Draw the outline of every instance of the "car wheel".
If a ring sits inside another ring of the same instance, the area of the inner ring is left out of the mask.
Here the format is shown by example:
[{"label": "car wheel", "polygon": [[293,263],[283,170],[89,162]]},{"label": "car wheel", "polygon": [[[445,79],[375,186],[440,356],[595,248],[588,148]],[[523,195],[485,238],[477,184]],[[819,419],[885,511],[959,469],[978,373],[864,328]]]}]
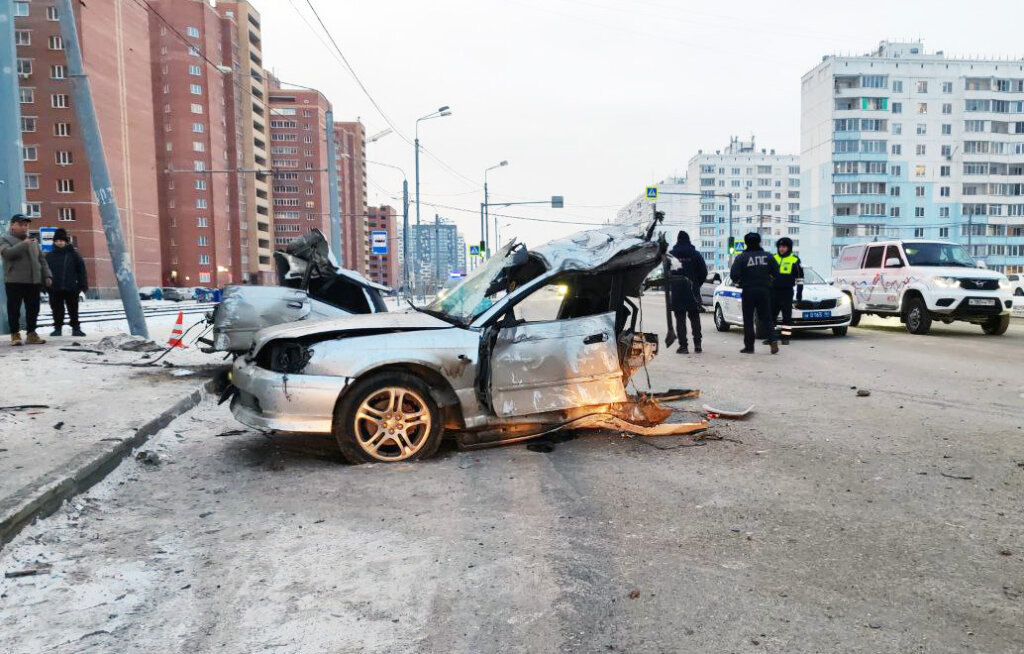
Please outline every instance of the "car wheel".
[{"label": "car wheel", "polygon": [[982,323],[982,328],[985,334],[992,335],[1003,335],[1007,330],[1010,323],[1010,314],[1005,315],[996,316],[989,319]]},{"label": "car wheel", "polygon": [[437,452],[443,433],[440,412],[427,384],[417,376],[407,373],[394,372],[374,375],[358,381],[343,397],[335,412],[334,434],[343,455],[352,463],[389,462],[410,461],[429,457]]},{"label": "car wheel", "polygon": [[851,317],[849,326],[854,327],[858,326],[862,317],[862,313],[853,308],[853,297],[848,293],[846,294],[849,299],[851,307]]},{"label": "car wheel", "polygon": [[932,320],[923,299],[918,297],[912,297],[907,300],[903,316],[906,327],[909,332],[916,335],[923,335],[928,333],[931,326]]},{"label": "car wheel", "polygon": [[1024,297],[1024,288],[1017,288],[1014,294],[1017,296]]},{"label": "car wheel", "polygon": [[835,336],[840,337],[846,336],[848,333],[848,326],[842,326],[840,327],[836,327],[832,328],[832,331]]},{"label": "car wheel", "polygon": [[721,306],[722,305],[716,305],[714,315],[714,321],[717,331],[722,332],[726,332],[730,330],[730,325],[725,321]]}]

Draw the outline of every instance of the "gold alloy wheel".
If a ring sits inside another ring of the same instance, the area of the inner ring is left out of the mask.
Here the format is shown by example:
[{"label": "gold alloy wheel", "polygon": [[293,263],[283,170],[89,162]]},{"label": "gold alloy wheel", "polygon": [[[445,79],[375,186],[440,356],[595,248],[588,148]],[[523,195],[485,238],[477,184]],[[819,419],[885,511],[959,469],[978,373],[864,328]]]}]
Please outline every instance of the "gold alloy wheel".
[{"label": "gold alloy wheel", "polygon": [[428,439],[432,425],[430,411],[424,398],[416,391],[400,387],[386,387],[373,392],[363,400],[355,414],[354,427],[356,439],[362,449],[371,457],[380,461],[399,461],[411,457],[421,449]]}]

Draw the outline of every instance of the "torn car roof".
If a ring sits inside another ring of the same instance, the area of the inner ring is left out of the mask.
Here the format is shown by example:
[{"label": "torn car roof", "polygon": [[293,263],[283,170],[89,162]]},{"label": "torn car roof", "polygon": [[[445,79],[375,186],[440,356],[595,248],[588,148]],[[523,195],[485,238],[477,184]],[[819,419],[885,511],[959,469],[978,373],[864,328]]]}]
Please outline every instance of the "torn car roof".
[{"label": "torn car roof", "polygon": [[610,225],[601,228],[582,231],[563,238],[554,240],[530,250],[530,254],[540,259],[550,271],[560,272],[573,271],[598,271],[620,267],[629,267],[657,260],[662,253],[658,241],[649,237],[651,220],[640,223]]}]

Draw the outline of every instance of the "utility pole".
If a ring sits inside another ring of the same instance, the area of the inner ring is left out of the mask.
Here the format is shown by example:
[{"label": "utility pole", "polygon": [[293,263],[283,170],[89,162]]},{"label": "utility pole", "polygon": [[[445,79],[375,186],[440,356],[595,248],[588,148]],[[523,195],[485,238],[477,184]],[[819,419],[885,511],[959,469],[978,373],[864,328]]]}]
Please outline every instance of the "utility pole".
[{"label": "utility pole", "polygon": [[[731,192],[728,195],[728,231],[729,229],[728,235],[730,241],[733,237],[733,196]],[[732,253],[727,248],[726,257],[726,262],[731,266]]]},{"label": "utility pole", "polygon": [[[15,22],[13,0],[0,0],[0,132],[9,136],[4,139],[0,151],[0,235],[7,232],[9,219],[14,213],[23,213],[25,197],[19,90],[16,62]],[[8,334],[9,324],[6,309],[6,296],[3,281],[3,268],[0,264],[0,334]]]},{"label": "utility pole", "polygon": [[485,195],[483,207],[485,231],[485,241],[487,254],[487,258],[489,258],[491,250],[490,237],[489,205],[488,190],[488,185],[486,179],[486,171],[485,176],[484,191]]},{"label": "utility pole", "polygon": [[435,212],[435,227],[434,250],[435,270],[434,279],[435,295],[441,286],[440,243],[440,230],[439,215]]},{"label": "utility pole", "polygon": [[71,86],[74,107],[81,131],[83,144],[89,165],[92,187],[99,209],[112,265],[131,334],[149,338],[148,331],[137,287],[130,257],[126,250],[119,212],[102,148],[102,144],[88,79],[85,74],[78,36],[72,0],[61,0],[59,11],[59,24],[66,51],[69,82]]},{"label": "utility pole", "polygon": [[409,253],[410,248],[409,231],[409,195],[408,182],[403,173],[403,283],[406,298],[411,298],[410,283],[410,276]]},{"label": "utility pole", "polygon": [[326,112],[326,128],[329,190],[331,248],[334,252],[339,265],[343,265],[344,259],[342,251],[341,222],[339,196],[339,183],[337,171],[336,148],[334,133],[333,108],[329,107]]}]

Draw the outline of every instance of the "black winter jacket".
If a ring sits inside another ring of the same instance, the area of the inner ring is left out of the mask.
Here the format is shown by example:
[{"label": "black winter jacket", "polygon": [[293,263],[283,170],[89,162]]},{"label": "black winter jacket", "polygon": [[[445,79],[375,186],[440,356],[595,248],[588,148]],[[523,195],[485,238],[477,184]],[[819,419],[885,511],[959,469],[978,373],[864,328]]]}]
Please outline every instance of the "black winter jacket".
[{"label": "black winter jacket", "polygon": [[680,263],[680,268],[673,271],[670,279],[672,311],[691,311],[699,309],[701,304],[700,295],[700,289],[707,277],[707,268],[706,263],[699,251],[691,244],[677,242],[669,253]]},{"label": "black winter jacket", "polygon": [[89,290],[84,260],[70,243],[62,248],[54,246],[52,250],[46,254],[46,260],[53,277],[52,288],[61,291],[76,292]]},{"label": "black winter jacket", "polygon": [[765,251],[761,248],[749,249],[739,254],[734,261],[730,273],[733,284],[743,289],[752,288],[758,288],[767,290],[772,287],[774,279],[779,276],[779,267],[772,254]]}]

